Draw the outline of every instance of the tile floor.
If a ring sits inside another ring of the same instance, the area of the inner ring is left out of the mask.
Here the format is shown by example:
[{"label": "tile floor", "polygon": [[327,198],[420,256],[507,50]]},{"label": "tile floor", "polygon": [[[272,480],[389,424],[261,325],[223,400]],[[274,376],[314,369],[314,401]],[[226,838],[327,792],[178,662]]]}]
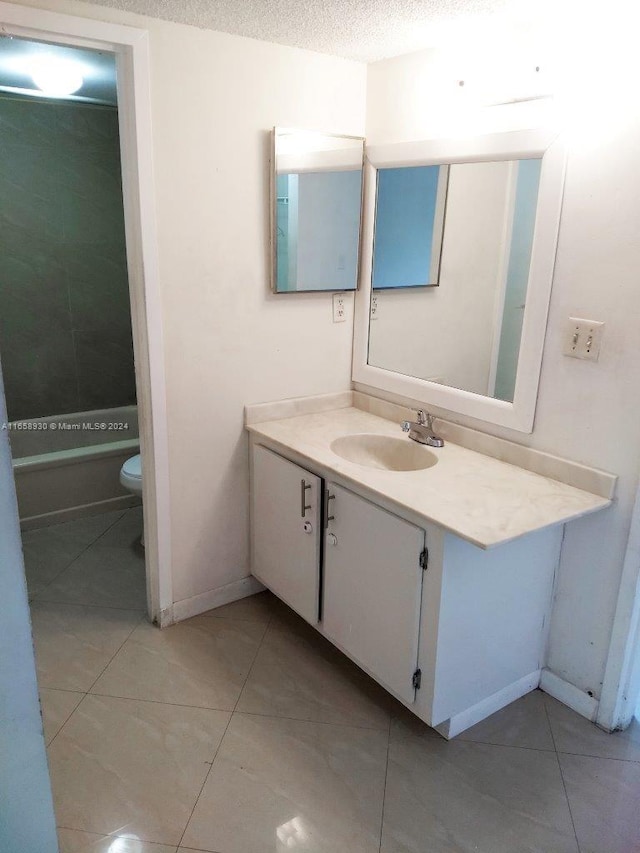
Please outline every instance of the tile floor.
[{"label": "tile floor", "polygon": [[636,853],[640,850],[640,724],[614,736],[606,734],[538,690],[448,743],[411,715],[267,592],[160,631],[146,622],[143,556],[136,542],[141,523],[139,508],[64,524],[23,534],[42,703],[62,853],[172,853],[196,850],[212,853],[471,853]]}]

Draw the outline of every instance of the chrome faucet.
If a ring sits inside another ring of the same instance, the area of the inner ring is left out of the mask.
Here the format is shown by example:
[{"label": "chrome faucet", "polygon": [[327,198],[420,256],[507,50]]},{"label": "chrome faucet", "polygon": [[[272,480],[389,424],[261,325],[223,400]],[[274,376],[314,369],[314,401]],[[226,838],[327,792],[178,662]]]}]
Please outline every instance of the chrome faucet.
[{"label": "chrome faucet", "polygon": [[444,447],[444,440],[434,434],[433,427],[433,416],[423,410],[417,410],[417,422],[406,421],[402,422],[401,427],[403,431],[408,433],[410,439],[422,444],[434,447]]}]

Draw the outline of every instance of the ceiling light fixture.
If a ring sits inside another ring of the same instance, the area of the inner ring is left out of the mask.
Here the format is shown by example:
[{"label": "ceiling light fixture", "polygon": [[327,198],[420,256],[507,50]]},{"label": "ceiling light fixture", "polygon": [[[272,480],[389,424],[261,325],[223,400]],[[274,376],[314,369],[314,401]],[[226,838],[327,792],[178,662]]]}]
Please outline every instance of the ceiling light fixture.
[{"label": "ceiling light fixture", "polygon": [[35,85],[47,96],[58,97],[70,95],[76,92],[82,87],[84,80],[80,67],[75,63],[50,56],[40,56],[33,59],[30,72]]}]

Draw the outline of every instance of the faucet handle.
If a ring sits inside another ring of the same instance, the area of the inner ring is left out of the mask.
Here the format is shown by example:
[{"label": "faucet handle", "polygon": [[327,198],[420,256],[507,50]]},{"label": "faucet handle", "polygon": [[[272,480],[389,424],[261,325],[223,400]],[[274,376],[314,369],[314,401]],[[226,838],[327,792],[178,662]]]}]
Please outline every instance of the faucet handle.
[{"label": "faucet handle", "polygon": [[414,411],[418,412],[417,413],[417,421],[419,425],[426,426],[431,431],[433,424],[433,416],[429,413],[421,409],[419,409]]},{"label": "faucet handle", "polygon": [[[416,411],[417,417],[416,424],[420,426],[426,426],[428,430],[432,430],[432,426],[433,416],[429,413],[421,409],[411,411]],[[401,427],[404,432],[409,432],[414,424],[406,420],[401,423]]]}]

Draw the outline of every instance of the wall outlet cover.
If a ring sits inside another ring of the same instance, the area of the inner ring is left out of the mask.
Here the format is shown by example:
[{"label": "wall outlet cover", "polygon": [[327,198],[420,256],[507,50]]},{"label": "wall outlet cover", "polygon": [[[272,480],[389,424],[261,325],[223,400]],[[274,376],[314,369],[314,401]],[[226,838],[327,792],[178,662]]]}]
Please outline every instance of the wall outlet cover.
[{"label": "wall outlet cover", "polygon": [[378,297],[374,292],[371,297],[370,310],[370,318],[372,321],[378,319]]},{"label": "wall outlet cover", "polygon": [[333,293],[333,322],[337,323],[346,321],[345,300],[344,295],[340,293]]}]

